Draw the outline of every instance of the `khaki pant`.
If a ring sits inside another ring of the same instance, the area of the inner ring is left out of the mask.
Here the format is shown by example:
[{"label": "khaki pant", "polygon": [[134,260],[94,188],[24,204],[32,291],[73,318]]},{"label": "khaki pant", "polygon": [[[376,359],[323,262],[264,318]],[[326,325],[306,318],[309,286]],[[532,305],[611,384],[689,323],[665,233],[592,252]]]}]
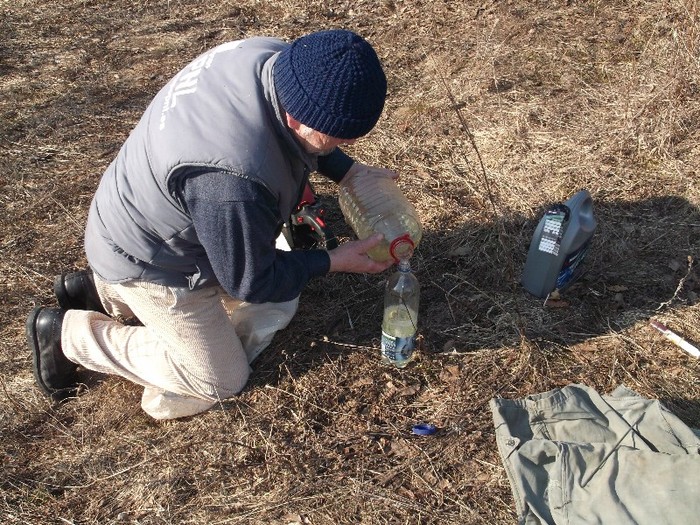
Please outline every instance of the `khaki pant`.
[{"label": "khaki pant", "polygon": [[517,400],[493,399],[491,405],[499,451],[510,481],[521,524],[578,524],[651,525],[696,523],[700,514],[700,437],[656,400],[649,400],[624,387],[619,387],[610,396],[602,396],[587,386],[570,385],[563,388]]},{"label": "khaki pant", "polygon": [[142,409],[156,419],[184,417],[206,411],[221,400],[231,397],[243,390],[250,373],[250,364],[271,341],[275,332],[287,326],[298,308],[298,298],[282,303],[250,304],[231,298],[218,286],[194,291],[139,281],[111,285],[95,276],[96,286],[104,307],[113,316],[136,317],[144,326],[128,326],[98,312],[70,310],[65,315],[62,334],[63,351],[69,359],[91,370],[118,375],[143,386]]}]

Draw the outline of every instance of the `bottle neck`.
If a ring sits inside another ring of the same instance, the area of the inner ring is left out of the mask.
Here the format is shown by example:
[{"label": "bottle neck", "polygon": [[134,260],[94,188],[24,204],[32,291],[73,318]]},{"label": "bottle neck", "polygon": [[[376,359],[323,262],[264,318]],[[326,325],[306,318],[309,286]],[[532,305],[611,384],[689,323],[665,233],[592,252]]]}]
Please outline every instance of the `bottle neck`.
[{"label": "bottle neck", "polygon": [[407,257],[406,259],[400,259],[398,265],[398,270],[404,273],[408,273],[411,272],[411,268],[410,261]]},{"label": "bottle neck", "polygon": [[413,241],[408,233],[405,233],[392,241],[389,248],[390,255],[397,261],[408,259],[412,256],[415,246]]}]

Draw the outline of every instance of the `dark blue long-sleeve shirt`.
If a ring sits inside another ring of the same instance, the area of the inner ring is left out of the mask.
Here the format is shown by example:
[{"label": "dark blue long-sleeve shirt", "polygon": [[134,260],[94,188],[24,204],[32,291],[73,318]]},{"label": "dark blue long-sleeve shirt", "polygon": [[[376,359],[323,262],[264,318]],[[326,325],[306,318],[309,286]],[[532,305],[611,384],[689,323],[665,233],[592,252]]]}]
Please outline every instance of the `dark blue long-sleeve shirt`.
[{"label": "dark blue long-sleeve shirt", "polygon": [[[326,250],[306,250],[284,251],[275,249],[275,241],[280,233],[280,222],[289,219],[280,217],[274,197],[261,185],[248,179],[235,176],[223,171],[201,171],[192,173],[183,178],[181,188],[182,198],[192,218],[199,240],[206,252],[218,281],[228,294],[239,299],[255,303],[288,301],[298,296],[308,281],[314,277],[325,275],[330,267],[330,259]],[[341,150],[337,149],[329,155],[319,157],[319,171],[338,183],[354,161]]]}]

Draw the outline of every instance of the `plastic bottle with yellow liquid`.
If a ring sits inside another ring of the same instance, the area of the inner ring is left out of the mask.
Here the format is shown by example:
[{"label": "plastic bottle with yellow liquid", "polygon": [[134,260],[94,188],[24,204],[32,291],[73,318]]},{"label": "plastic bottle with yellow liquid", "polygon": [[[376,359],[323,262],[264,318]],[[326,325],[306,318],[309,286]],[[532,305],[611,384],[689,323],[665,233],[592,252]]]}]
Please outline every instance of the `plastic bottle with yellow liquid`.
[{"label": "plastic bottle with yellow liquid", "polygon": [[399,368],[403,368],[413,359],[416,346],[416,340],[420,292],[419,282],[411,270],[409,259],[401,259],[396,272],[390,276],[386,284],[384,300],[384,312],[382,326],[381,349],[381,361],[386,364],[390,364]]},{"label": "plastic bottle with yellow liquid", "polygon": [[369,257],[377,261],[409,259],[422,238],[422,228],[415,208],[404,195],[393,179],[370,169],[344,177],[339,186],[339,204],[344,217],[359,239],[364,239],[376,233],[383,233],[384,241],[368,252]]}]

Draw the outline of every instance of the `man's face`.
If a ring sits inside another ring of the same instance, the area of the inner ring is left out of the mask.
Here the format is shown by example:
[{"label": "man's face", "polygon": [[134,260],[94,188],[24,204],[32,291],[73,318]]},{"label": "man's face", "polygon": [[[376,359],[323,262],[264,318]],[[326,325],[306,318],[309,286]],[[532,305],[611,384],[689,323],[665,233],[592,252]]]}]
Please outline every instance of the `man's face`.
[{"label": "man's face", "polygon": [[317,131],[297,121],[287,114],[288,125],[304,149],[309,153],[319,155],[325,155],[330,153],[337,147],[343,144],[354,144],[357,139],[341,139],[335,138]]}]

